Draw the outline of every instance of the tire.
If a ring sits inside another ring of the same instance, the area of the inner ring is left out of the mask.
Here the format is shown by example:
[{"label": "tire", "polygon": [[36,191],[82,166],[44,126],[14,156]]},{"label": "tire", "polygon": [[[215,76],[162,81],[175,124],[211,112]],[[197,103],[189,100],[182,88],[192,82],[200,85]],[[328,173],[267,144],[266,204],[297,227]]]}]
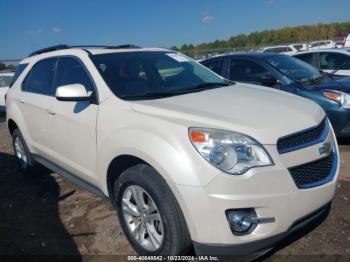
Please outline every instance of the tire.
[{"label": "tire", "polygon": [[22,173],[27,175],[32,174],[35,170],[36,166],[31,154],[25,141],[19,129],[15,129],[12,134],[13,149],[14,149],[15,156],[17,160],[19,169]]},{"label": "tire", "polygon": [[[140,255],[145,255],[149,256],[156,255],[182,255],[186,254],[192,246],[190,235],[182,212],[174,196],[166,182],[163,179],[152,167],[144,164],[139,164],[124,171],[114,185],[114,204],[117,209],[118,217],[125,234],[135,251]],[[136,198],[139,198],[138,202],[142,205],[137,205]],[[144,211],[140,211],[140,207],[144,207]],[[138,215],[140,219],[133,219]],[[137,233],[132,233],[133,228]]]}]

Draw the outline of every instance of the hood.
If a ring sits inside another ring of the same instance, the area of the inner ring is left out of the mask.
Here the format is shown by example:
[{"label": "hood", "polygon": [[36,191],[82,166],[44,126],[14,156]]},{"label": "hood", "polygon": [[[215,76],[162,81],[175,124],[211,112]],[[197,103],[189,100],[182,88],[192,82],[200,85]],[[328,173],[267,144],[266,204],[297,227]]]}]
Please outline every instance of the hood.
[{"label": "hood", "polygon": [[155,116],[191,127],[201,127],[214,128],[238,132],[248,135],[254,138],[262,144],[275,144],[280,137],[297,132],[316,125],[322,120],[325,114],[323,110],[315,103],[309,100],[284,92],[268,88],[253,85],[237,84],[236,85],[166,98],[163,99],[140,101],[133,102],[132,107],[134,111]]},{"label": "hood", "polygon": [[330,78],[328,78],[315,85],[311,85],[304,88],[311,90],[316,90],[314,89],[321,90],[328,89],[340,91],[348,93],[350,93],[350,77],[334,75],[334,79]]}]

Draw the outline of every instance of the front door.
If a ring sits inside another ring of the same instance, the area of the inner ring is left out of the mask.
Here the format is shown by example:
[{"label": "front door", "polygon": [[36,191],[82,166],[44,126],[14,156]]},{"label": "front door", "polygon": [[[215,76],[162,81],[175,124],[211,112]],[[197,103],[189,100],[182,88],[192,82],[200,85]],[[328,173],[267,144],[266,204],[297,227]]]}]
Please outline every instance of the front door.
[{"label": "front door", "polygon": [[[96,125],[98,110],[98,105],[90,102],[71,102],[55,100],[52,107],[53,113],[49,122],[50,127],[49,132],[49,139],[52,149],[51,160],[67,171],[80,177],[92,183],[96,183]],[[82,62],[78,58],[72,57],[61,57],[58,62],[54,87],[71,84],[81,84],[89,91],[96,92],[93,81]]]}]

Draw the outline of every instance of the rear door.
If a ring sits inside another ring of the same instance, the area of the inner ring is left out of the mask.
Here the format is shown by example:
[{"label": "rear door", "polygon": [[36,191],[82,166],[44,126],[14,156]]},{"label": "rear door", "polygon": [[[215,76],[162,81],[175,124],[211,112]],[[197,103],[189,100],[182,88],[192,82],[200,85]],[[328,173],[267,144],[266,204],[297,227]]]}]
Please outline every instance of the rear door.
[{"label": "rear door", "polygon": [[[54,149],[51,153],[50,160],[51,160],[65,170],[82,178],[92,183],[96,182],[96,125],[98,109],[98,104],[85,101],[76,102],[72,101],[59,101],[55,99],[52,108],[53,112],[48,123],[50,127],[49,132],[49,141],[50,147]],[[96,93],[96,89],[92,78],[85,67],[82,61],[76,57],[70,56],[65,57],[60,57],[57,66],[54,88],[64,85],[75,84],[81,84],[89,91]]]},{"label": "rear door", "polygon": [[51,106],[55,99],[53,89],[54,70],[57,62],[57,58],[48,58],[40,61],[35,64],[27,75],[22,84],[22,91],[18,101],[22,112],[25,125],[27,129],[31,145],[38,154],[45,156],[49,153],[50,150],[48,140],[49,127],[48,122],[49,116],[51,112],[50,110]]}]

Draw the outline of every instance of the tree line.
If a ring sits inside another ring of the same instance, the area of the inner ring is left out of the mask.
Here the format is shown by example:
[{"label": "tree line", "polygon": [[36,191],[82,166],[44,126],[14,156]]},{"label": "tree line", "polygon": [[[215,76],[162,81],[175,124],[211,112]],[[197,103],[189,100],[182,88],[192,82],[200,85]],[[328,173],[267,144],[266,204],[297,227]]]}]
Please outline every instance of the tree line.
[{"label": "tree line", "polygon": [[342,23],[338,23],[324,24],[320,23],[315,25],[307,25],[292,27],[286,27],[274,30],[266,30],[258,32],[253,32],[249,34],[240,34],[233,36],[226,40],[217,40],[207,43],[201,43],[196,45],[190,44],[184,44],[179,47],[173,46],[171,49],[181,51],[212,49],[233,49],[237,48],[241,50],[247,50],[261,46],[281,44],[304,42],[327,39],[343,39],[346,35],[350,33],[350,22],[344,22]]}]

